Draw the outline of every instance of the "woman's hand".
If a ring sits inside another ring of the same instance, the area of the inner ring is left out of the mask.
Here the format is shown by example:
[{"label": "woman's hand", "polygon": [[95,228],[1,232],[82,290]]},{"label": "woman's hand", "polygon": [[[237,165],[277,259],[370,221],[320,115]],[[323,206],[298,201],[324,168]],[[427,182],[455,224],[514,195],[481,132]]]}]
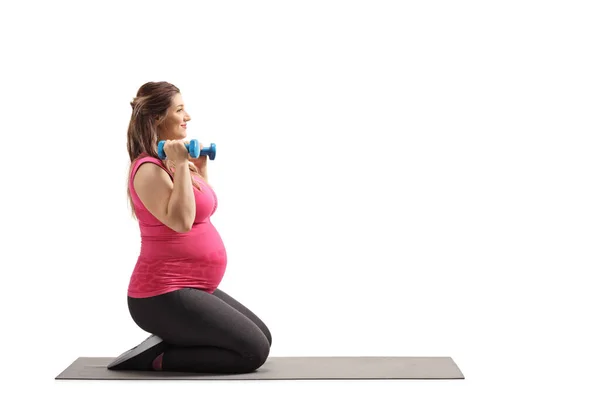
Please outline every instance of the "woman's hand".
[{"label": "woman's hand", "polygon": [[179,163],[185,163],[186,159],[189,154],[184,141],[180,140],[166,140],[163,149],[166,155],[166,159],[176,164]]}]

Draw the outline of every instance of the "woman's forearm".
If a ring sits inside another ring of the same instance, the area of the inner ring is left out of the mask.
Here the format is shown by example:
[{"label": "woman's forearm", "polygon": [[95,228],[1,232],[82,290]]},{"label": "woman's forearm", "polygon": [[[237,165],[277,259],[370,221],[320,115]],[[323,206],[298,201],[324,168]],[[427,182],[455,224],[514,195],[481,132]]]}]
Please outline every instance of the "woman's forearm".
[{"label": "woman's forearm", "polygon": [[168,213],[174,216],[180,222],[182,231],[190,230],[195,218],[196,209],[195,198],[193,192],[193,188],[191,184],[191,176],[187,162],[175,165],[175,169],[172,194],[168,206]]},{"label": "woman's forearm", "polygon": [[207,168],[205,167],[206,168],[199,169],[199,174],[205,181],[209,181],[208,180]]}]

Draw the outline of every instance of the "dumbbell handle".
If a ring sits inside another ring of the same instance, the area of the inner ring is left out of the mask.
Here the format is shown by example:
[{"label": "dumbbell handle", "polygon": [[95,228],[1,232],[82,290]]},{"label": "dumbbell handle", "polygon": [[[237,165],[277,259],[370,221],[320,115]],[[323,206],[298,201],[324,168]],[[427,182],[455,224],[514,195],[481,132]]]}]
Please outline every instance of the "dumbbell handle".
[{"label": "dumbbell handle", "polygon": [[[192,139],[189,144],[185,143],[186,148],[191,157],[196,158],[200,156],[208,156],[210,160],[214,160],[216,156],[216,145],[212,142],[209,148],[202,148],[201,151],[198,151],[199,147],[198,139]],[[164,151],[164,147],[165,141],[160,141],[158,145],[158,155],[160,159],[165,159],[166,155]]]}]

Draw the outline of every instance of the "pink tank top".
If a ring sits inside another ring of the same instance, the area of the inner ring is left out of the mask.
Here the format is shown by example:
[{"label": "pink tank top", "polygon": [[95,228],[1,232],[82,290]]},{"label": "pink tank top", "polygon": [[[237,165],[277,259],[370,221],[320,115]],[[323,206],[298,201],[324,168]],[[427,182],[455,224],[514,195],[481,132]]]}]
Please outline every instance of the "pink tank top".
[{"label": "pink tank top", "polygon": [[196,215],[191,232],[179,233],[164,225],[145,208],[134,189],[133,179],[140,165],[145,162],[151,162],[159,166],[172,176],[159,159],[144,155],[134,161],[129,179],[129,186],[141,233],[141,244],[140,253],[130,279],[128,290],[128,296],[136,298],[155,296],[186,287],[198,288],[211,293],[218,287],[224,275],[227,263],[226,249],[218,232],[209,219],[216,211],[218,203],[215,191],[201,179],[194,177],[200,184],[203,191],[193,188],[196,204]]}]

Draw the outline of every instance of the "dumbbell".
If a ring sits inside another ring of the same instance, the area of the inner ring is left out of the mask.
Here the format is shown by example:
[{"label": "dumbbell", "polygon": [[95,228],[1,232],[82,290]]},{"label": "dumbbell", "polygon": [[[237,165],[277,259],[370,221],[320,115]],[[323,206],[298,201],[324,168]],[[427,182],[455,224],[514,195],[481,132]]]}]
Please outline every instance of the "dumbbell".
[{"label": "dumbbell", "polygon": [[[185,147],[187,148],[188,152],[192,158],[197,158],[200,156],[208,156],[210,160],[214,160],[216,156],[216,145],[213,143],[211,143],[210,147],[199,150],[199,143],[197,139],[192,139],[188,145],[186,142]],[[165,159],[166,155],[164,151],[164,147],[165,141],[160,141],[158,144],[158,154],[160,159]]]}]

